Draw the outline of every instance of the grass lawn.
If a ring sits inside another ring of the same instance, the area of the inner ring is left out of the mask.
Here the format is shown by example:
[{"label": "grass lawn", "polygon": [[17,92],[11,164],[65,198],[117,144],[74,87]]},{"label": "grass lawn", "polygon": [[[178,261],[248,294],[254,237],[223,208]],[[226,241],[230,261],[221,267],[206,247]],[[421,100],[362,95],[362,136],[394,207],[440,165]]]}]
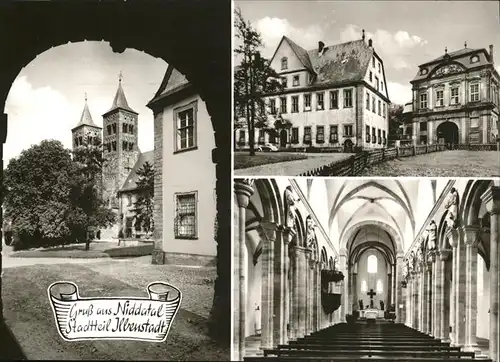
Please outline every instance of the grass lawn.
[{"label": "grass lawn", "polygon": [[267,164],[306,159],[309,157],[304,154],[285,153],[271,152],[256,152],[255,156],[250,156],[248,151],[246,152],[234,152],[234,169],[240,169],[252,167]]},{"label": "grass lawn", "polygon": [[[229,360],[229,348],[220,347],[207,336],[206,322],[213,297],[214,268],[188,268],[148,264],[131,261],[124,262],[110,260],[109,262],[81,265],[67,264],[37,265],[4,269],[2,281],[2,293],[4,316],[7,324],[28,359],[87,360]],[[149,282],[157,280],[167,281],[178,287],[183,293],[183,300],[165,343],[133,341],[96,341],[66,342],[59,336],[47,295],[47,287],[52,283],[60,280],[74,281],[79,287],[82,297],[132,296],[143,297],[147,296],[145,288]]]},{"label": "grass lawn", "polygon": [[[18,251],[10,253],[10,257],[31,258],[45,258],[49,257],[60,258],[74,258],[89,259],[115,257],[133,257],[138,256],[151,255],[154,247],[154,243],[146,243],[135,246],[119,246],[115,243],[90,243],[90,250],[86,251],[84,244],[79,244],[62,247],[57,247],[44,249],[26,250]],[[103,245],[108,248],[103,249]]]}]

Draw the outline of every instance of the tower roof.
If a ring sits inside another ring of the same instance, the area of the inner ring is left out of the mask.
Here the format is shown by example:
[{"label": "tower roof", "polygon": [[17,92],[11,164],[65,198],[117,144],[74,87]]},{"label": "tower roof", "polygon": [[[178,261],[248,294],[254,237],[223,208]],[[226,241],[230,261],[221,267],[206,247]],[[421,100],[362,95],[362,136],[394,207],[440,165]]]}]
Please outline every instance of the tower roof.
[{"label": "tower roof", "polygon": [[88,106],[87,99],[87,95],[85,95],[85,103],[83,111],[79,122],[73,129],[77,128],[84,125],[100,128],[100,127],[95,124],[93,120]]},{"label": "tower roof", "polygon": [[128,104],[124,91],[121,84],[121,73],[120,73],[118,89],[117,89],[111,109],[106,112],[107,113],[111,112],[117,109],[123,109],[133,113],[138,114],[138,113],[131,108]]}]

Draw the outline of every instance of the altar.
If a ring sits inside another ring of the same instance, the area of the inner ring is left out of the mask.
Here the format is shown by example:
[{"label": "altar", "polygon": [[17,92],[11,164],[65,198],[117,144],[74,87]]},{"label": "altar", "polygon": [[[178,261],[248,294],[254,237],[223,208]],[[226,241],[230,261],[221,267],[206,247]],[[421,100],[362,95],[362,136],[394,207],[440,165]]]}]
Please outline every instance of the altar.
[{"label": "altar", "polygon": [[361,319],[362,318],[371,319],[384,318],[384,310],[382,310],[369,308],[367,309],[361,310],[359,311]]}]

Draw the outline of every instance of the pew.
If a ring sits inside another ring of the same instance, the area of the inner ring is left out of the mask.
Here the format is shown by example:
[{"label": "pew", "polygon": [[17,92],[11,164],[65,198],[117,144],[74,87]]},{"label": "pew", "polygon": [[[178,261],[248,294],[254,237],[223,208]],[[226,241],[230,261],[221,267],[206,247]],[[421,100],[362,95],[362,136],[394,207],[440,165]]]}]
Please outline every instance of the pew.
[{"label": "pew", "polygon": [[[375,324],[338,324],[295,340],[291,340],[286,344],[279,344],[276,348],[263,349],[264,356],[252,357],[245,357],[245,361],[251,362],[260,361],[309,361],[309,360],[330,362],[339,361],[388,361],[403,361],[414,362],[437,361],[445,360],[449,362],[460,361],[476,361],[474,352],[464,352],[460,346],[450,346],[450,342],[444,342],[400,324]],[[492,362],[488,359],[480,359],[485,362]]]}]

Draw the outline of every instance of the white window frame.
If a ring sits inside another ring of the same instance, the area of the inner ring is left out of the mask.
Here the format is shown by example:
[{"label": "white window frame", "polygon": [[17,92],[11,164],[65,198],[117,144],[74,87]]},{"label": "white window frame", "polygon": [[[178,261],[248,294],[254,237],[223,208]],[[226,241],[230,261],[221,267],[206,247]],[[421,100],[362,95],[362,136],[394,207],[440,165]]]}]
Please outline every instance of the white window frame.
[{"label": "white window frame", "polygon": [[[450,103],[451,105],[455,105],[460,104],[460,89],[457,85],[456,87],[452,87],[450,90]],[[453,91],[456,90],[457,95],[453,95]],[[456,101],[453,100],[456,99]]]},{"label": "white window frame", "polygon": [[[440,107],[444,106],[444,89],[437,89],[436,92],[436,101],[435,105],[436,107]],[[438,96],[439,93],[441,93],[441,97]]]},{"label": "white window frame", "polygon": [[[197,148],[197,111],[198,109],[197,100],[196,100],[184,105],[174,108],[173,112],[174,132],[174,153],[187,151],[192,150]],[[184,129],[193,128],[193,133],[192,137],[193,144],[189,146],[187,142],[185,147],[181,147],[179,137],[180,128]],[[179,123],[180,121],[179,114],[190,110],[194,111],[193,112],[193,125],[191,126],[180,127]]]},{"label": "white window frame", "polygon": [[[428,107],[428,96],[426,92],[423,92],[419,94],[419,101],[420,109],[427,109]],[[422,98],[425,97],[425,99]]]},{"label": "white window frame", "polygon": [[[472,102],[479,102],[480,100],[480,86],[479,82],[474,82],[476,83],[471,83],[469,86],[469,95],[470,93],[469,101]],[[473,87],[477,87],[477,91],[473,92]]]},{"label": "white window frame", "polygon": [[[344,101],[343,104],[343,108],[352,108],[353,106],[353,89],[351,88],[347,89],[344,89],[343,92]],[[350,94],[349,95],[349,96],[346,95]]]}]

